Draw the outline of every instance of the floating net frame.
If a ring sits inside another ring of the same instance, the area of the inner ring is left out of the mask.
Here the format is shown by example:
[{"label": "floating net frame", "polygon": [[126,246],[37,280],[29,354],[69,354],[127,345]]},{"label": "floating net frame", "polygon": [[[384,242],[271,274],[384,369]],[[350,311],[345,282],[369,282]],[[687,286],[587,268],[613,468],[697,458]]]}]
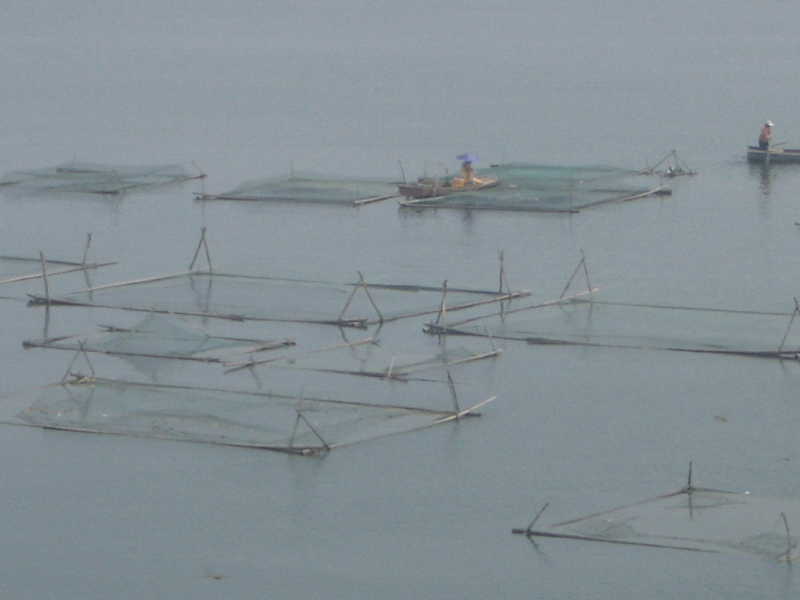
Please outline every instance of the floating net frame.
[{"label": "floating net frame", "polygon": [[477,353],[462,347],[448,349],[444,347],[440,353],[384,350],[376,338],[370,337],[364,339],[315,350],[304,353],[229,363],[224,364],[227,368],[226,374],[258,366],[267,366],[275,368],[307,370],[388,379],[410,380],[415,375],[432,370],[446,368],[465,363],[499,356],[503,352],[492,345],[491,351]]},{"label": "floating net frame", "polygon": [[452,395],[453,411],[345,401],[278,394],[133,382],[75,375],[73,381],[65,381],[11,396],[16,404],[32,396],[36,401],[6,424],[25,425],[87,433],[121,435],[244,447],[301,455],[313,455],[340,447],[393,435],[415,431],[468,417],[481,416],[478,410],[496,398],[490,397],[466,409],[459,408],[452,381],[448,374],[449,385]]},{"label": "floating net frame", "polygon": [[150,165],[119,165],[87,162],[74,160],[69,162],[46,168],[6,172],[0,180],[0,186],[5,186],[21,194],[49,194],[53,193],[117,195],[138,189],[157,187],[207,177],[203,172],[192,173],[180,164]]},{"label": "floating net frame", "polygon": [[379,179],[338,177],[307,172],[299,172],[272,178],[245,182],[230,191],[217,194],[195,193],[196,200],[203,201],[286,202],[357,206],[388,200],[399,195],[396,183]]},{"label": "floating net frame", "polygon": [[[583,252],[581,261],[558,299],[499,313],[475,317],[448,324],[437,322],[425,324],[424,332],[437,335],[461,335],[520,341],[540,345],[565,345],[704,353],[786,360],[800,359],[800,334],[796,330],[797,318],[800,314],[800,304],[794,298],[792,311],[760,310],[753,308],[729,308],[718,306],[699,306],[661,301],[646,302],[605,300],[602,293],[591,285]],[[580,270],[584,272],[588,289],[576,293],[566,294]]]},{"label": "floating net frame", "polygon": [[[206,228],[202,227],[200,239],[188,272],[160,275],[94,287],[56,298],[52,297],[45,285],[45,295],[28,294],[30,306],[73,306],[96,307],[243,321],[248,320],[294,322],[364,328],[370,325],[434,313],[442,310],[447,295],[456,300],[448,305],[448,310],[455,311],[499,302],[505,306],[513,300],[531,295],[529,290],[510,291],[501,251],[500,256],[500,282],[498,291],[448,287],[446,280],[441,288],[420,285],[372,283],[368,286],[361,272],[356,283],[341,283],[268,277],[217,272],[213,268],[206,238]],[[309,301],[310,294],[286,294],[282,297],[262,297],[266,293],[271,293],[276,286],[293,287],[307,291],[313,288],[313,298],[319,305],[298,307],[298,301]],[[237,299],[218,303],[211,300],[212,281],[215,285],[215,297],[220,295],[220,286],[234,287],[234,283],[246,291],[239,291]],[[184,298],[162,298],[154,300],[151,293],[136,299],[136,289],[144,286],[159,287],[162,293],[184,294]],[[111,296],[129,291],[132,298],[126,301],[98,300],[98,296]],[[265,314],[264,307],[282,303],[285,314]],[[207,270],[193,269],[203,249],[208,263]],[[346,297],[344,306],[337,318],[332,306]],[[383,302],[390,305],[391,312],[377,305],[378,294]],[[355,309],[374,315],[349,317]],[[198,290],[202,280],[207,282],[207,291]],[[411,300],[418,302],[422,296],[424,302],[412,306]],[[246,302],[255,303],[250,309],[245,308]],[[441,301],[432,300],[441,294]],[[354,306],[356,299],[361,306]]]},{"label": "floating net frame", "polygon": [[295,339],[265,340],[211,335],[201,327],[179,316],[156,313],[151,313],[138,323],[130,327],[101,326],[98,331],[23,342],[23,347],[88,352],[124,357],[131,357],[223,363],[244,355],[250,356],[267,351],[295,345]]},{"label": "floating net frame", "polygon": [[536,538],[551,538],[699,552],[718,552],[760,556],[774,559],[780,562],[793,562],[797,557],[795,551],[800,541],[800,537],[792,534],[788,523],[800,521],[800,498],[771,496],[694,487],[691,483],[691,466],[689,484],[675,492],[649,499],[542,527],[535,526],[550,503],[545,504],[526,528],[514,528],[511,533],[525,536],[536,545]]},{"label": "floating net frame", "polygon": [[[565,167],[516,163],[510,163],[479,170],[478,175],[497,177],[501,183],[493,187],[474,191],[456,191],[430,198],[412,198],[400,202],[401,207],[414,208],[444,208],[504,211],[571,213],[605,204],[630,201],[647,197],[668,195],[672,192],[664,184],[648,187],[629,183],[641,178],[642,173],[609,167]],[[446,181],[438,189],[446,189]]]}]

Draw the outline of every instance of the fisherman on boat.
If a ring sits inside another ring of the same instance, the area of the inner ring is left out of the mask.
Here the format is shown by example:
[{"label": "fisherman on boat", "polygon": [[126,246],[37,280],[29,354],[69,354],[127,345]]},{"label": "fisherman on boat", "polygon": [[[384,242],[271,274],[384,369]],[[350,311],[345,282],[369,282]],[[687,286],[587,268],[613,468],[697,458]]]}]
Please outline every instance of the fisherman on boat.
[{"label": "fisherman on boat", "polygon": [[466,187],[479,186],[484,184],[483,180],[475,177],[475,173],[472,164],[475,161],[479,160],[478,157],[472,154],[462,154],[456,158],[463,161],[459,178],[454,177],[451,184],[455,187]]},{"label": "fisherman on boat", "polygon": [[474,170],[471,161],[466,161],[462,163],[461,173],[461,177],[463,180],[464,184],[470,184],[474,182]]},{"label": "fisherman on boat", "polygon": [[772,130],[773,124],[771,120],[767,120],[761,130],[759,137],[759,149],[764,150],[768,150],[772,139]]}]

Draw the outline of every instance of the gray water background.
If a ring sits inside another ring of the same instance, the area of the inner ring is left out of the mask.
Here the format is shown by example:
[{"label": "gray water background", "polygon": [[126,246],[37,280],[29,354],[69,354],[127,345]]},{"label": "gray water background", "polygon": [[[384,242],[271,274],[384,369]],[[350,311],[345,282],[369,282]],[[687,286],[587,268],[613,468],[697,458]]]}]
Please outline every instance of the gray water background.
[{"label": "gray water background", "polygon": [[[86,235],[92,233],[91,258],[119,263],[91,275],[92,285],[187,269],[204,225],[214,262],[222,270],[351,282],[360,270],[368,280],[495,287],[500,250],[512,285],[546,301],[559,295],[584,252],[596,287],[634,284],[652,292],[752,305],[770,301],[791,310],[798,288],[798,167],[750,168],[743,155],[767,117],[775,122],[775,140],[800,145],[796,61],[799,4],[793,1],[671,2],[295,2],[33,2],[6,7],[0,29],[0,166],[3,171],[47,166],[73,159],[120,163],[195,163],[209,175],[205,181],[117,198],[0,198],[0,254],[80,260]],[[510,533],[550,503],[541,520],[550,523],[675,490],[684,484],[692,460],[695,486],[798,496],[798,364],[656,351],[532,346],[507,342],[502,357],[452,370],[463,402],[499,395],[479,419],[349,447],[312,459],[204,445],[0,426],[0,597],[21,598],[627,598],[796,598],[799,584],[793,566],[764,559],[545,540],[537,547]],[[356,209],[309,206],[194,203],[192,191],[223,192],[246,180],[298,171],[393,177],[441,167],[457,170],[456,154],[472,150],[488,163],[516,160],[545,164],[604,164],[635,169],[656,163],[673,149],[700,175],[673,181],[674,195],[565,215],[400,211],[394,201]],[[0,289],[1,394],[59,381],[73,359],[68,353],[22,349],[21,341],[43,335],[44,311],[26,306],[27,293],[42,293],[41,280]],[[49,333],[72,333],[134,318],[96,309],[59,309],[50,314]],[[277,382],[289,391],[346,396],[364,384],[346,376],[323,378],[294,372]],[[342,340],[337,330],[269,324],[238,329],[254,336],[296,335],[312,347]],[[399,346],[436,348],[436,340],[422,334],[423,319],[384,328],[382,339]],[[186,367],[164,375],[168,382],[218,383],[219,371]],[[92,357],[103,376],[142,377],[129,364]],[[67,293],[86,285],[81,276],[52,278],[53,293]],[[401,386],[372,384],[378,396],[408,396]],[[252,374],[223,379],[233,388],[256,388]]]}]

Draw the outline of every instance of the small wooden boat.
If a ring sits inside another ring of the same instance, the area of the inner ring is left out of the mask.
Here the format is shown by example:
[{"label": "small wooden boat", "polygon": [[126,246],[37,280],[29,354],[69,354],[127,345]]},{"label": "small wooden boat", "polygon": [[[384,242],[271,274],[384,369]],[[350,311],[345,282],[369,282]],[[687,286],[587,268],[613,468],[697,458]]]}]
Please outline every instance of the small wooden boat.
[{"label": "small wooden boat", "polygon": [[406,183],[399,185],[399,193],[409,199],[421,199],[439,197],[456,193],[473,192],[498,186],[500,183],[500,179],[486,178],[481,178],[474,183],[470,183],[458,185],[456,177],[454,180],[445,180],[423,177],[414,183]]},{"label": "small wooden boat", "polygon": [[747,161],[757,163],[779,163],[783,164],[788,163],[795,163],[800,164],[800,149],[785,149],[772,147],[766,150],[760,148],[755,146],[748,146],[747,153]]}]

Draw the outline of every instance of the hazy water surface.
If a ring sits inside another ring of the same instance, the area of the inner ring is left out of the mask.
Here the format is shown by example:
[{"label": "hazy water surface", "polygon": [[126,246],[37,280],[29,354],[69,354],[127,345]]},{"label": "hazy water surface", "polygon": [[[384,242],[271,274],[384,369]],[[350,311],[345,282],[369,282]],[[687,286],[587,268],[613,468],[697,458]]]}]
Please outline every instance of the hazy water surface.
[{"label": "hazy water surface", "polygon": [[[187,269],[204,226],[213,260],[221,270],[339,281],[367,280],[487,288],[497,286],[500,251],[511,283],[541,301],[558,297],[584,252],[596,287],[636,286],[653,294],[792,309],[798,292],[800,167],[750,168],[743,155],[767,117],[775,122],[775,140],[800,148],[795,55],[800,7],[796,2],[569,2],[272,2],[32,2],[8,8],[0,28],[3,73],[0,79],[0,166],[4,170],[38,168],[76,159],[116,163],[193,163],[208,174],[206,180],[118,198],[1,196],[0,254],[80,260],[87,234],[92,234],[91,258],[118,262],[89,276],[92,285]],[[543,540],[537,546],[510,534],[550,503],[542,519],[550,523],[679,489],[693,461],[695,484],[736,491],[799,495],[797,363],[656,351],[538,346],[506,341],[502,356],[451,370],[464,403],[498,395],[478,419],[345,448],[313,459],[203,445],[2,426],[0,594],[4,598],[529,598],[794,598],[800,587],[791,566],[765,559]],[[432,168],[458,169],[457,153],[475,151],[488,163],[514,160],[559,165],[605,164],[634,169],[654,164],[674,149],[699,175],[672,180],[673,195],[564,215],[400,210],[394,201],[355,209],[312,205],[197,203],[193,191],[223,192],[244,181],[298,170],[398,178]],[[43,293],[41,280],[0,288],[2,395],[60,380],[73,358],[69,353],[22,349],[22,341],[44,335],[45,311],[26,306],[27,293]],[[347,397],[368,390],[378,398],[410,396],[401,383],[361,382],[355,377],[263,372],[228,375],[206,365],[173,368],[161,381]],[[229,325],[236,334],[267,337],[296,336],[306,350],[355,337],[330,328],[264,323]],[[128,325],[137,317],[100,309],[54,309],[47,323],[49,335],[72,334],[104,324]],[[384,346],[436,349],[437,340],[421,333],[425,319],[409,319],[380,330]],[[146,378],[128,362],[92,356],[93,367],[102,376]],[[81,275],[51,279],[52,294],[80,290],[88,283]],[[442,385],[442,408],[451,401]]]}]

